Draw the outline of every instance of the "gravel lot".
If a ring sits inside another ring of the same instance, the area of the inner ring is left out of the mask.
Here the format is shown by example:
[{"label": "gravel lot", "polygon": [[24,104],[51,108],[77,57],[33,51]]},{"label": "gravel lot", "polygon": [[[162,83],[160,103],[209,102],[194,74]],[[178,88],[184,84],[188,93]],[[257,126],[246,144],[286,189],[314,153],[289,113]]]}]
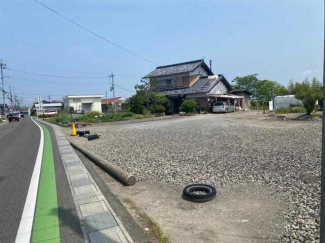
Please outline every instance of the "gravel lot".
[{"label": "gravel lot", "polygon": [[84,140],[84,145],[91,151],[126,170],[134,174],[140,180],[183,186],[189,183],[208,183],[214,185],[220,190],[228,186],[234,186],[240,183],[254,183],[271,186],[289,206],[284,215],[286,219],[284,233],[280,238],[279,242],[290,242],[289,238],[294,242],[319,242],[319,222],[321,135],[321,121],[277,121],[251,112],[246,114],[208,115],[203,115],[192,117],[184,117],[159,121],[117,125],[95,126],[90,130],[100,132],[103,136],[98,140],[89,142]]}]

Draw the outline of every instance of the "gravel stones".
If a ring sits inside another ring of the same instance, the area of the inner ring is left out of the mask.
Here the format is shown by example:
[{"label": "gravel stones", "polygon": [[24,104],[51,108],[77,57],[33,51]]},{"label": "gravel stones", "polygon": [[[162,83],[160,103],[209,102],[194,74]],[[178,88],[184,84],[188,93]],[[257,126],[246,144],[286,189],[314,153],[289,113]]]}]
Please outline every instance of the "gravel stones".
[{"label": "gravel stones", "polygon": [[[275,189],[277,193],[289,206],[287,211],[283,212],[286,219],[285,232],[279,242],[309,242],[319,242],[320,165],[321,157],[321,123],[317,121],[297,121],[288,126],[288,121],[267,122],[263,123],[250,120],[230,118],[222,115],[199,116],[115,126],[107,126],[100,139],[87,144],[89,150],[136,176],[138,180],[145,180],[183,186],[193,183],[201,183],[210,184],[221,188],[226,185],[247,182],[253,182],[270,186]],[[281,122],[287,126],[280,126]]]}]

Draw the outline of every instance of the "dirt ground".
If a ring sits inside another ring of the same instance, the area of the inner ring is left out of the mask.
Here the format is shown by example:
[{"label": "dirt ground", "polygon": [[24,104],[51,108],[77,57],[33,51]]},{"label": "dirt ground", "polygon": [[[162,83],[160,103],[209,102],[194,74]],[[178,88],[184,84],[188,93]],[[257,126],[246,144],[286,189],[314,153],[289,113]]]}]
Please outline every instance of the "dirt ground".
[{"label": "dirt ground", "polygon": [[230,243],[256,243],[277,241],[282,225],[281,226],[282,219],[279,213],[283,208],[284,205],[277,201],[272,190],[255,184],[239,185],[235,188],[229,188],[219,192],[217,198],[207,203],[195,203],[186,201],[182,199],[182,188],[174,188],[163,185],[141,182],[131,187],[126,187],[117,182],[101,169],[94,165],[94,167],[110,189],[129,210],[139,224],[145,229],[148,225],[142,224],[137,213],[130,209],[129,200],[135,203],[140,209],[144,211],[161,226],[164,232],[168,235],[171,242],[183,243],[207,243],[211,242]]},{"label": "dirt ground", "polygon": [[[285,202],[276,196],[276,192],[270,188],[253,181],[221,188],[217,188],[218,191],[217,198],[209,202],[200,204],[186,201],[182,199],[182,189],[181,187],[143,181],[138,182],[133,187],[126,187],[117,182],[94,164],[94,168],[105,181],[110,189],[130,211],[134,217],[144,229],[147,227],[132,208],[130,202],[134,203],[139,209],[145,212],[162,227],[163,231],[168,235],[171,242],[185,242],[189,243],[218,242],[228,243],[237,242],[249,243],[260,242],[279,242],[279,235],[283,234],[283,225],[285,220],[281,213],[287,206]],[[286,120],[274,114],[263,114],[253,111],[248,112],[240,112],[232,114],[217,114],[221,119],[230,122],[237,122],[248,123],[252,126],[270,128],[274,129],[281,128],[292,128],[301,126],[302,122],[293,121],[299,114],[291,114],[286,116]],[[101,124],[89,127],[90,131],[99,133],[105,132],[108,126],[118,126],[126,122],[120,123]],[[86,148],[87,139],[74,137],[73,140]],[[62,128],[67,135],[70,129]],[[214,114],[200,115],[201,116],[215,116]],[[175,117],[174,119],[188,119],[181,117]]]}]

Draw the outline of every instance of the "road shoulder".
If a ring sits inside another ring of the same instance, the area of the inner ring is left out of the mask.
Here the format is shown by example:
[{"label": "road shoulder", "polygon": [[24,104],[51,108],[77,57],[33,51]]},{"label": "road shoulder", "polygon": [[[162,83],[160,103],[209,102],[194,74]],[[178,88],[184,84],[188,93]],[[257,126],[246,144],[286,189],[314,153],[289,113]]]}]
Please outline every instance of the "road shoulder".
[{"label": "road shoulder", "polygon": [[50,133],[53,147],[53,152],[55,164],[55,168],[56,182],[58,198],[58,207],[60,230],[61,242],[79,243],[84,241],[83,235],[77,212],[73,200],[72,194],[70,189],[69,184],[65,171],[58,145],[52,126],[45,123],[41,123],[47,127]]},{"label": "road shoulder", "polygon": [[78,217],[81,223],[81,230],[86,242],[106,242],[114,239],[117,242],[127,242],[132,243],[133,241],[127,231],[124,227],[122,222],[112,208],[96,183],[92,177],[85,168],[67,140],[58,127],[52,126],[54,131],[54,135],[57,141],[65,172],[72,195]]}]

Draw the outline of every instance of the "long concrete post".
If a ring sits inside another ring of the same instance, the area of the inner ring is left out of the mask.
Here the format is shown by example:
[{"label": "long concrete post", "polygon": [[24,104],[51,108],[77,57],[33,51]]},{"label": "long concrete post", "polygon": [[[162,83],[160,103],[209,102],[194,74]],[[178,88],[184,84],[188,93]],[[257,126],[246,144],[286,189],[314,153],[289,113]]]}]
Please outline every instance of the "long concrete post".
[{"label": "long concrete post", "polygon": [[132,175],[129,174],[118,167],[104,160],[98,156],[91,153],[73,142],[68,138],[68,140],[72,146],[78,150],[82,153],[88,158],[94,162],[99,166],[104,169],[118,179],[123,183],[126,185],[131,186],[135,184],[136,182],[136,178]]}]

